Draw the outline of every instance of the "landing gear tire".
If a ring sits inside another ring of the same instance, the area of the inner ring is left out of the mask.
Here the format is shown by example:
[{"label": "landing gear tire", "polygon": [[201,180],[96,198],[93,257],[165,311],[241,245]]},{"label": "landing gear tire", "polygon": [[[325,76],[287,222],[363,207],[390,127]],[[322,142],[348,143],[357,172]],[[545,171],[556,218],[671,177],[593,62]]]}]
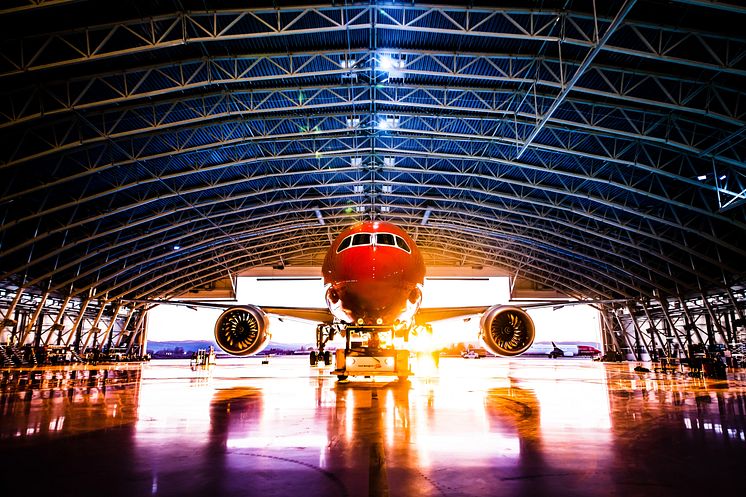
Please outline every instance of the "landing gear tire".
[{"label": "landing gear tire", "polygon": [[348,376],[349,375],[337,375],[338,381],[343,381],[347,380]]},{"label": "landing gear tire", "polygon": [[309,355],[309,360],[310,366],[316,366],[318,362],[318,357],[316,353],[317,352],[311,351]]},{"label": "landing gear tire", "polygon": [[324,351],[323,354],[323,360],[325,365],[327,366],[331,365],[332,361],[332,356],[330,351]]}]

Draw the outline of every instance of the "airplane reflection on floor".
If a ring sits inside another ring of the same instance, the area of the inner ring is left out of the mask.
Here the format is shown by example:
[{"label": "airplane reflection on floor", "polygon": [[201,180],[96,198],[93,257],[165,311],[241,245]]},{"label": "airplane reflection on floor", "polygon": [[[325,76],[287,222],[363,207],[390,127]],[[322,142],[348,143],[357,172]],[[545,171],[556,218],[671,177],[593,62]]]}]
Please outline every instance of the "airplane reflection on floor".
[{"label": "airplane reflection on floor", "polygon": [[[706,488],[727,488],[728,475],[745,456],[746,377],[731,372],[728,383],[670,375],[635,373],[629,365],[607,365],[584,361],[442,359],[439,375],[413,377],[410,382],[362,381],[338,383],[323,369],[309,369],[304,358],[275,358],[270,369],[256,361],[225,361],[213,369],[194,371],[176,361],[129,367],[117,371],[75,372],[68,368],[36,375],[1,372],[0,415],[0,475],[33,479],[40,470],[50,477],[36,483],[43,491],[98,496],[96,482],[116,487],[122,495],[533,495],[588,495],[607,494],[644,495],[653,487],[665,494],[690,495],[700,493],[706,485],[689,476],[680,476],[682,461],[711,471]],[[74,454],[84,454],[90,488],[73,485],[66,475],[82,471]]]},{"label": "airplane reflection on floor", "polygon": [[140,373],[139,369],[123,368],[101,369],[62,367],[55,367],[43,370],[0,370],[0,441],[10,438],[50,437],[85,433],[99,428],[102,420],[110,427],[131,423],[137,407],[134,392],[139,391]]}]

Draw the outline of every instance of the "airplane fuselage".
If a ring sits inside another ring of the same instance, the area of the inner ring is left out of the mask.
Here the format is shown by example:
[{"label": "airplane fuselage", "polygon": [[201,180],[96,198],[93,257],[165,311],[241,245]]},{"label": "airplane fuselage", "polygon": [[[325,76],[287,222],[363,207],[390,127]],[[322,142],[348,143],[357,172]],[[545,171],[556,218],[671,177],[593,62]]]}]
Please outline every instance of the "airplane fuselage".
[{"label": "airplane fuselage", "polygon": [[215,324],[215,340],[223,350],[237,356],[257,354],[269,342],[269,315],[287,316],[317,321],[316,336],[318,351],[310,351],[309,358],[313,366],[319,361],[331,364],[331,354],[323,348],[338,333],[346,339],[345,347],[336,349],[334,374],[342,381],[350,375],[392,375],[404,378],[410,375],[409,352],[399,341],[407,343],[410,337],[431,331],[430,322],[462,316],[480,314],[480,334],[485,347],[495,355],[514,356],[525,352],[532,344],[535,334],[533,322],[524,310],[513,306],[434,307],[420,310],[425,272],[424,260],[415,242],[399,227],[384,221],[364,221],[347,228],[334,240],[325,257],[322,267],[328,309],[310,308],[260,307],[253,305],[234,306],[224,311]]},{"label": "airplane fuselage", "polygon": [[364,221],[356,224],[346,229],[335,239],[324,260],[322,271],[327,289],[326,298],[327,304],[334,315],[343,322],[358,326],[376,326],[389,327],[410,321],[419,307],[422,296],[421,290],[425,273],[424,261],[414,241],[400,228],[390,223],[379,221]]}]

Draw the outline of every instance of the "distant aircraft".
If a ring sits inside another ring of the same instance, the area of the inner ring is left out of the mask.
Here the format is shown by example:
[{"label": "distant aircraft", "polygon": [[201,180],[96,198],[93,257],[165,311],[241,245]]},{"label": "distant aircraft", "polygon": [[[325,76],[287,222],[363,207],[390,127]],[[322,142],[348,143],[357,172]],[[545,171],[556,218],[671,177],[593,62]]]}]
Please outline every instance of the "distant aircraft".
[{"label": "distant aircraft", "polygon": [[563,343],[557,344],[553,342],[540,342],[534,343],[523,353],[526,355],[545,355],[550,358],[581,356],[593,356],[601,352],[594,347],[586,345],[582,345]]},{"label": "distant aircraft", "polygon": [[[226,353],[238,356],[252,355],[262,351],[269,339],[269,314],[317,322],[316,341],[318,350],[310,353],[311,364],[321,361],[331,365],[331,354],[324,350],[326,343],[338,334],[347,340],[344,349],[337,349],[335,368],[332,373],[345,380],[349,375],[389,375],[405,378],[410,374],[409,351],[395,348],[395,342],[406,342],[410,335],[427,333],[431,322],[463,316],[481,314],[480,326],[482,342],[493,354],[501,356],[516,356],[528,350],[536,336],[533,321],[523,309],[512,306],[489,306],[421,308],[425,268],[422,256],[414,241],[400,228],[388,222],[364,221],[345,229],[334,241],[326,254],[322,269],[326,291],[327,308],[273,307],[246,305],[228,307],[219,317],[215,326],[215,340]],[[160,301],[156,302],[195,305],[193,301]],[[225,304],[203,304],[208,306],[226,308]]]}]

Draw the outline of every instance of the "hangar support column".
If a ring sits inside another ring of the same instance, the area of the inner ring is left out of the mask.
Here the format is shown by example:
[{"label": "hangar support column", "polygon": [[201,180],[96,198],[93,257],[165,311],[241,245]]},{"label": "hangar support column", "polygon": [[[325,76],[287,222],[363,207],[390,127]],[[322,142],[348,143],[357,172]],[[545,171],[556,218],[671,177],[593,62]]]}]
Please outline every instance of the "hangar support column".
[{"label": "hangar support column", "polygon": [[[101,337],[100,345],[100,349],[103,350],[106,343],[109,338],[113,336],[112,332],[116,324],[117,319],[120,312],[123,306],[122,302],[118,302],[114,310],[110,321]],[[131,308],[125,321],[125,327],[132,315],[133,310]],[[111,349],[111,343],[109,343],[107,349]]]},{"label": "hangar support column", "polygon": [[[665,340],[658,331],[657,325],[650,315],[650,313],[646,304],[643,300],[640,304],[645,315],[648,325],[647,329],[648,333],[652,336],[657,336],[666,357],[670,358],[672,354],[670,343],[669,344],[667,336]],[[660,356],[660,353],[655,355]]]},{"label": "hangar support column", "polygon": [[618,342],[613,321],[610,317],[610,314],[615,313],[615,309],[609,306],[602,306],[600,309],[602,332],[602,345],[604,354],[609,355],[617,353],[622,354],[622,348]]},{"label": "hangar support column", "polygon": [[[635,330],[635,335],[638,340],[637,345],[639,348],[639,339],[641,338],[642,342],[648,353],[654,360],[657,356],[655,346],[655,340],[653,335],[649,333],[650,343],[645,341],[645,334],[638,323],[635,309],[627,302],[627,309],[630,315],[632,324]],[[640,354],[637,354],[639,358]]]},{"label": "hangar support column", "polygon": [[712,323],[722,339],[724,343],[728,343],[727,337],[719,318],[715,314],[709,302],[706,294],[702,293],[703,306],[706,310],[708,315],[712,321]]},{"label": "hangar support column", "polygon": [[[137,352],[142,356],[142,347],[144,344],[145,334],[147,319],[147,310],[141,310],[138,318],[132,331],[126,333],[127,339],[127,354],[132,354],[136,344],[141,349]],[[124,337],[125,333],[121,336]]]},{"label": "hangar support column", "polygon": [[79,333],[79,328],[82,324],[85,314],[87,308],[91,301],[91,297],[87,297],[82,303],[77,317],[74,322],[69,335],[65,342],[65,346],[69,347],[71,344],[75,335]]},{"label": "hangar support column", "polygon": [[10,305],[7,310],[3,315],[3,319],[0,322],[0,333],[7,327],[14,327],[17,323],[17,319],[12,319],[11,317],[15,310],[25,290],[23,287],[19,287],[16,289],[16,293]]},{"label": "hangar support column", "polygon": [[53,323],[50,328],[46,339],[43,345],[48,346],[52,340],[56,331],[57,335],[57,341],[59,345],[61,343],[64,327],[62,323],[64,319],[65,312],[73,297],[72,292],[66,296],[62,303]]},{"label": "hangar support column", "polygon": [[[699,354],[714,354],[728,350],[737,355],[746,354],[746,333],[742,332],[744,322],[735,316],[743,316],[746,305],[746,291],[738,288],[727,292],[723,290],[718,293],[708,294],[704,292],[687,296],[679,295],[672,297],[658,296],[657,300],[633,302],[629,302],[620,314],[618,309],[614,317],[626,342],[632,348],[632,340],[631,329],[635,331],[635,346],[639,343],[647,349],[655,359],[661,358],[660,348],[666,356],[673,357],[690,356],[694,350]],[[633,349],[636,358],[640,359],[640,351]]]},{"label": "hangar support column", "polygon": [[46,291],[41,297],[38,305],[35,309],[30,318],[26,326],[22,331],[20,336],[18,340],[18,345],[24,345],[27,339],[37,322],[45,307],[47,300],[49,296],[49,291]]},{"label": "hangar support column", "polygon": [[103,302],[100,306],[99,310],[88,331],[83,342],[81,349],[83,351],[85,351],[89,344],[92,337],[102,330],[98,326],[98,325],[103,315],[105,309],[109,302]]}]

